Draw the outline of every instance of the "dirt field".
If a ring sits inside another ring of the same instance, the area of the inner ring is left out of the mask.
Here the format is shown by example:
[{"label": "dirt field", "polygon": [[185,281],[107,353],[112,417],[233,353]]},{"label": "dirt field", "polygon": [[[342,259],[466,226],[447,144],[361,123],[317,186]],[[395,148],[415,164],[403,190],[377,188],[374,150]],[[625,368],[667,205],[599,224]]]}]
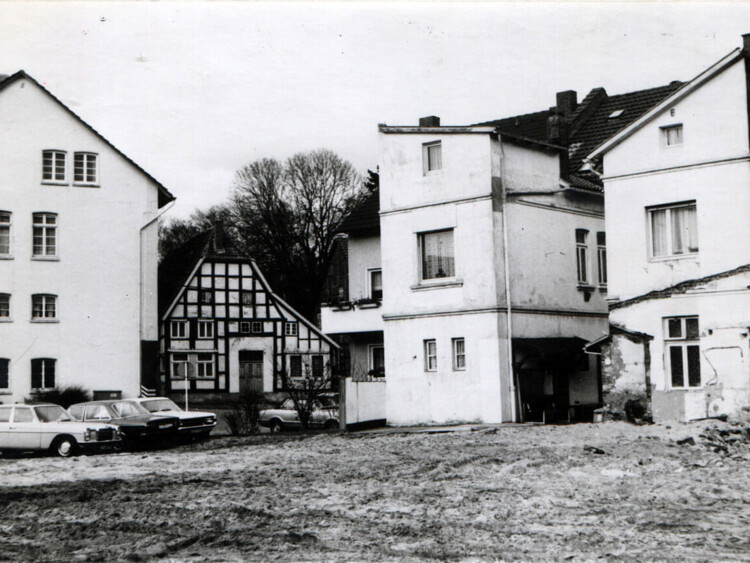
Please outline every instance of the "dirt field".
[{"label": "dirt field", "polygon": [[[161,561],[318,560],[594,560],[750,560],[750,449],[746,433],[721,423],[704,422],[688,425],[635,427],[624,423],[491,429],[449,434],[329,434],[218,438],[206,443],[160,451],[79,457],[67,460],[45,457],[0,459],[0,559],[46,561],[97,560]],[[698,436],[708,427],[714,428],[706,438]]]}]

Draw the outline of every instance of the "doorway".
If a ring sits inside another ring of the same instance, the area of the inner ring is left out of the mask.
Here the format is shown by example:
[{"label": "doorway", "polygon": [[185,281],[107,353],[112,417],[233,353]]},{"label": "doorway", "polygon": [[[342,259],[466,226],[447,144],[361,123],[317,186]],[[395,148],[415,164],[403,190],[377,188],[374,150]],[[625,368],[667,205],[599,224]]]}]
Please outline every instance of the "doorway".
[{"label": "doorway", "polygon": [[263,393],[263,351],[239,351],[239,373],[240,393],[251,392]]}]

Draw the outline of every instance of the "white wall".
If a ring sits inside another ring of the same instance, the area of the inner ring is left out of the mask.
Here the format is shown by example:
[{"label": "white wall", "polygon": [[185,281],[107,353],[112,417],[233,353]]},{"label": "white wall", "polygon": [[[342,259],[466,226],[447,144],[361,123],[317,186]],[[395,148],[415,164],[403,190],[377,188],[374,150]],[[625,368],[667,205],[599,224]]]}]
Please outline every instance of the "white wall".
[{"label": "white wall", "polygon": [[384,381],[365,382],[355,382],[346,377],[345,382],[346,388],[345,392],[346,404],[346,419],[345,423],[348,425],[372,421],[383,420],[386,418],[386,395],[385,390],[386,386]]},{"label": "white wall", "polygon": [[[156,186],[141,173],[29,81],[20,79],[0,92],[0,209],[12,211],[12,260],[0,260],[0,292],[11,293],[12,321],[0,323],[0,356],[11,359],[11,394],[2,401],[21,400],[30,393],[31,358],[57,358],[57,385],[79,384],[91,390],[121,390],[125,396],[138,396],[140,383],[141,295],[141,251],[155,253],[156,238],[148,233],[142,242],[140,230],[145,223],[144,217],[156,214]],[[67,150],[69,175],[72,179],[72,160],[74,151],[97,152],[100,187],[41,185],[43,149]],[[58,213],[57,242],[59,261],[32,260],[32,213],[40,211]],[[58,295],[58,323],[31,323],[31,295],[35,293],[49,293]],[[143,301],[149,315],[157,314],[151,297]],[[155,338],[152,319],[144,335]],[[146,278],[149,284],[156,282],[152,272]],[[155,286],[144,289],[155,295]]]},{"label": "white wall", "polygon": [[355,236],[349,236],[348,241],[349,298],[351,300],[355,300],[370,297],[369,280],[369,269],[381,268],[380,241],[380,236],[369,236],[365,237]]}]

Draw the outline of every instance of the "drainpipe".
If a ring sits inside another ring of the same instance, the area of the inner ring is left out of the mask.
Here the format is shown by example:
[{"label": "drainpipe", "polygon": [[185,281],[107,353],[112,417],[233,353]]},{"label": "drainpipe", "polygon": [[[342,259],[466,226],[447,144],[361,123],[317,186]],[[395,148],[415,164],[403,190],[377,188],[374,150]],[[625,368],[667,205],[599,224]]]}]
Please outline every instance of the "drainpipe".
[{"label": "drainpipe", "polygon": [[507,346],[509,377],[510,381],[509,390],[511,397],[511,418],[513,422],[518,421],[516,389],[514,368],[513,364],[512,325],[512,311],[510,285],[510,274],[508,233],[507,226],[508,218],[507,199],[505,181],[506,176],[504,163],[505,159],[502,137],[498,134],[498,139],[500,144],[501,160],[501,200],[503,216],[503,247],[504,269],[506,301],[507,339]]}]

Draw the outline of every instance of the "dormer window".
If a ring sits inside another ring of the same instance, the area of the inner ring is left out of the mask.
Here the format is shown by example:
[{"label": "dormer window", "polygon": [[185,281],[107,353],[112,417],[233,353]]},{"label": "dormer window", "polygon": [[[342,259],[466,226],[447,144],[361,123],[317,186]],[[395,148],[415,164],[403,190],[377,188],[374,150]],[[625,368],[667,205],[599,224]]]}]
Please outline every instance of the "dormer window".
[{"label": "dormer window", "polygon": [[661,128],[663,145],[667,147],[677,146],[683,144],[683,127],[681,123],[676,125],[667,126]]},{"label": "dormer window", "polygon": [[612,119],[620,117],[624,112],[624,110],[623,109],[619,109],[614,111],[607,117],[610,119]]},{"label": "dormer window", "polygon": [[425,174],[442,169],[442,153],[441,142],[437,141],[423,144],[423,170]]}]

